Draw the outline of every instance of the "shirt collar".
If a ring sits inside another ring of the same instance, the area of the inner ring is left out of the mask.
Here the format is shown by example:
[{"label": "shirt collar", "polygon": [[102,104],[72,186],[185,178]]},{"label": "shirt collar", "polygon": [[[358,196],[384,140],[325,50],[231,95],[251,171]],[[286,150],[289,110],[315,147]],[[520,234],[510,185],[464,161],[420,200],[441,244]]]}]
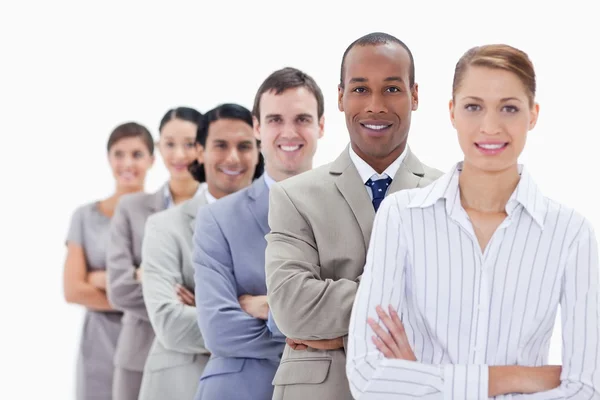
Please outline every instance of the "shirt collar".
[{"label": "shirt collar", "polygon": [[[168,183],[164,185],[163,190],[163,195],[165,204],[165,208],[169,208],[173,206],[174,202],[170,191],[169,185]],[[208,193],[207,184],[203,181],[198,187],[193,197],[194,197],[201,193],[203,189],[206,189],[207,194]]]},{"label": "shirt collar", "polygon": [[[410,200],[408,207],[413,208],[419,207],[422,208],[430,207],[438,201],[444,199],[446,204],[446,212],[451,216],[455,208],[460,201],[459,184],[459,175],[462,170],[463,162],[459,162],[448,172],[434,182],[425,190],[419,190],[415,196]],[[520,204],[525,209],[541,228],[543,228],[547,207],[547,201],[524,166],[520,164],[518,164],[520,179],[515,190],[507,202],[506,209],[507,214],[511,215]]]},{"label": "shirt collar", "polygon": [[271,185],[277,182],[272,178],[270,177],[266,171],[264,171],[263,175],[265,183],[270,190]]},{"label": "shirt collar", "polygon": [[213,196],[208,189],[205,192],[205,196],[208,204],[214,203],[214,202],[218,200]]},{"label": "shirt collar", "polygon": [[363,182],[366,183],[369,179],[376,180],[388,177],[394,179],[395,176],[401,164],[406,156],[408,146],[406,146],[404,150],[398,158],[391,164],[386,168],[382,174],[378,174],[374,169],[374,168],[356,154],[351,145],[349,147],[349,154],[352,161],[357,169],[360,176]]}]

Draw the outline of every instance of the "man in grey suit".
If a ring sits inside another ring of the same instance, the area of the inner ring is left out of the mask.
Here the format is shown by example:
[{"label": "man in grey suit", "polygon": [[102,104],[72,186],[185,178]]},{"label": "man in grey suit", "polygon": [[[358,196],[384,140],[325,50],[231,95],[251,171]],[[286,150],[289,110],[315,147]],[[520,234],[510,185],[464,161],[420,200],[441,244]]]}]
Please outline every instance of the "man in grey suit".
[{"label": "man in grey suit", "polygon": [[198,182],[206,182],[199,194],[192,199],[148,217],[142,248],[142,288],[148,315],[156,336],[145,365],[141,388],[138,400],[193,399],[200,377],[209,358],[197,321],[194,297],[194,270],[192,262],[192,241],[195,225],[195,218],[199,208],[249,186],[252,181],[263,175],[264,159],[260,156],[258,142],[254,137],[252,116],[249,110],[239,105],[227,103],[219,105],[206,113],[199,124],[195,140],[199,159],[188,167],[192,175]]},{"label": "man in grey suit", "polygon": [[207,348],[212,354],[200,381],[195,400],[251,400],[272,398],[272,381],[279,364],[285,338],[276,335],[277,329],[271,323],[266,297],[264,262],[266,242],[264,237],[269,231],[268,223],[269,189],[272,184],[311,169],[318,139],[323,136],[324,118],[324,102],[321,90],[311,77],[294,68],[284,68],[273,73],[263,82],[255,98],[253,113],[255,136],[260,139],[266,167],[264,175],[247,188],[199,209],[194,236],[195,293],[199,325]]},{"label": "man in grey suit", "polygon": [[338,91],[338,108],[344,112],[351,143],[334,162],[273,186],[270,195],[269,223],[271,231],[267,236],[266,271],[269,304],[277,326],[288,339],[281,363],[274,380],[275,389],[273,399],[297,400],[316,399],[352,399],[345,372],[345,353],[351,309],[365,263],[375,213],[385,195],[394,191],[425,186],[441,176],[441,172],[423,165],[411,151],[407,143],[412,111],[418,108],[418,87],[414,80],[414,66],[412,54],[405,44],[393,36],[383,33],[372,33],[353,42],[344,54]]}]

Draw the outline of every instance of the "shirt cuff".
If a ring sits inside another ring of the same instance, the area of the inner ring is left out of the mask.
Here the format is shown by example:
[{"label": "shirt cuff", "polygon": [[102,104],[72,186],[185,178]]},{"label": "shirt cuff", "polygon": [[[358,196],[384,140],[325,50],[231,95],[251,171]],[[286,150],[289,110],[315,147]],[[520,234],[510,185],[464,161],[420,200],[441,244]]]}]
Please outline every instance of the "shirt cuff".
[{"label": "shirt cuff", "polygon": [[487,365],[446,365],[444,372],[444,380],[445,384],[444,391],[446,394],[450,394],[450,398],[475,400],[484,399],[488,399],[489,387],[489,370]]}]

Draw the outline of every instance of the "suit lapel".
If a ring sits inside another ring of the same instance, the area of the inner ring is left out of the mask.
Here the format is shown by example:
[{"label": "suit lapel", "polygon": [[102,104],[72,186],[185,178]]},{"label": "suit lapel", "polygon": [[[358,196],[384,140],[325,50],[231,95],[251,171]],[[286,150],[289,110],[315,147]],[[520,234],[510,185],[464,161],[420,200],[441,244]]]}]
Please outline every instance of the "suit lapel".
[{"label": "suit lapel", "polygon": [[254,181],[247,191],[247,194],[250,200],[248,205],[263,234],[266,235],[270,232],[270,228],[268,224],[269,194],[269,190],[263,176]]},{"label": "suit lapel", "polygon": [[208,189],[205,189],[200,192],[196,194],[193,198],[181,204],[181,208],[182,212],[188,217],[190,227],[193,233],[195,226],[195,220],[199,207],[209,204],[208,203],[205,192]]},{"label": "suit lapel", "polygon": [[365,246],[368,249],[369,240],[375,215],[373,205],[365,187],[357,170],[350,158],[347,147],[346,149],[331,166],[330,173],[337,176],[335,183],[338,189],[351,209],[362,232]]},{"label": "suit lapel", "polygon": [[162,186],[154,193],[149,196],[148,207],[151,214],[164,210],[166,207],[164,194],[165,188],[168,183]]},{"label": "suit lapel", "polygon": [[386,196],[399,190],[412,189],[419,187],[419,183],[424,175],[423,167],[421,163],[412,152],[408,146],[407,148],[407,153],[397,172],[387,193]]}]

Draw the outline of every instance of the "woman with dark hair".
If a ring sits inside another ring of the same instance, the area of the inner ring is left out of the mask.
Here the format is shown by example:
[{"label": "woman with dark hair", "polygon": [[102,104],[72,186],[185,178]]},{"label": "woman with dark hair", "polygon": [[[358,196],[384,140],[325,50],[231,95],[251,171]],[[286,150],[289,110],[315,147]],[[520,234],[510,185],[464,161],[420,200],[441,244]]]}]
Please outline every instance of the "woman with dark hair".
[{"label": "woman with dark hair", "polygon": [[114,307],[124,312],[123,325],[116,349],[113,394],[114,400],[124,400],[137,399],[139,392],[145,362],[154,338],[154,333],[148,317],[142,293],[141,280],[142,273],[141,262],[141,248],[146,220],[150,215],[187,200],[202,192],[203,187],[190,174],[188,167],[198,156],[195,140],[196,132],[202,115],[192,108],[180,107],[168,111],[159,123],[160,139],[158,143],[159,152],[169,173],[169,180],[155,193],[138,193],[126,196],[120,200],[111,223],[110,234],[110,243],[107,253],[108,289],[108,299]]},{"label": "woman with dark hair", "polygon": [[108,160],[115,180],[116,188],[111,196],[103,200],[91,202],[79,207],[72,216],[70,228],[67,237],[67,255],[64,270],[64,295],[67,302],[84,306],[86,310],[78,360],[76,386],[76,398],[80,400],[100,399],[107,400],[112,399],[113,359],[121,326],[121,313],[113,309],[107,298],[106,287],[105,257],[110,221],[118,201],[124,194],[143,191],[146,174],[154,161],[154,143],[151,135],[145,127],[133,122],[120,125],[114,129],[109,138],[107,146]]},{"label": "woman with dark hair", "polygon": [[264,167],[257,140],[253,136],[252,119],[250,111],[236,104],[223,104],[210,111],[204,116],[196,137],[198,159],[190,167],[193,176],[199,181],[207,184],[202,190],[202,194],[177,206],[149,217],[146,226],[142,249],[142,268],[144,272],[142,280],[143,293],[149,317],[156,335],[146,363],[139,400],[178,399],[193,399],[200,377],[209,358],[197,321],[195,308],[192,251],[193,226],[198,208],[246,187],[261,174]]}]

